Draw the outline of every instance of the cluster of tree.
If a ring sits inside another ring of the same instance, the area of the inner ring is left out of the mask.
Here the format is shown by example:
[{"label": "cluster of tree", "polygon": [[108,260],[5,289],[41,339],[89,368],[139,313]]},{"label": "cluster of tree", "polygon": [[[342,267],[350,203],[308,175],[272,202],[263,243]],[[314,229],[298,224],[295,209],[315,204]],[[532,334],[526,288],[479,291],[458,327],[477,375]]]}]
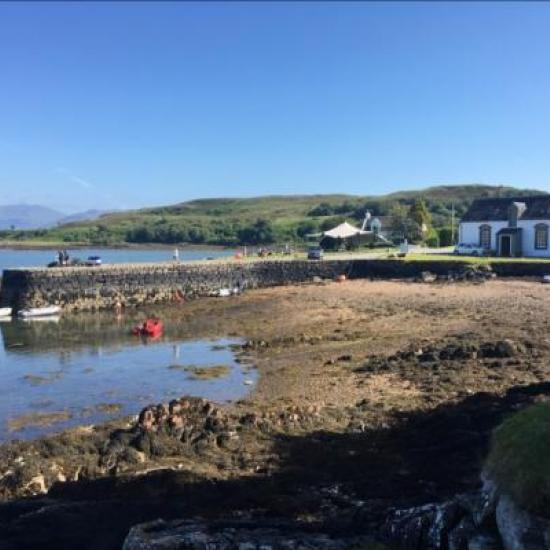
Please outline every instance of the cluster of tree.
[{"label": "cluster of tree", "polygon": [[340,204],[331,204],[324,202],[315,207],[309,211],[307,215],[312,217],[329,216],[345,214],[349,215],[355,211],[356,206],[349,201],[345,201]]},{"label": "cluster of tree", "polygon": [[414,204],[414,200],[408,200],[404,199],[394,200],[385,199],[383,200],[370,200],[361,204],[354,204],[349,201],[345,201],[340,204],[330,204],[325,202],[320,204],[312,209],[306,214],[310,217],[314,217],[344,215],[355,219],[359,221],[364,218],[366,211],[368,211],[374,216],[388,216],[395,205],[410,206]]},{"label": "cluster of tree", "polygon": [[11,240],[20,240],[32,238],[39,238],[43,237],[47,235],[47,229],[22,230],[18,230],[13,227],[10,229],[0,230],[0,239]]},{"label": "cluster of tree", "polygon": [[453,208],[454,210],[454,215],[457,220],[465,213],[471,203],[471,199],[452,200],[446,201],[431,198],[419,199],[405,198],[393,199],[370,200],[362,204],[355,205],[348,201],[338,204],[321,203],[306,214],[310,217],[315,217],[343,215],[353,219],[358,223],[363,220],[367,210],[374,216],[390,216],[395,208],[407,209],[408,208],[414,208],[416,203],[420,200],[422,201],[426,210],[430,216],[433,227],[441,227],[450,224]]},{"label": "cluster of tree", "polygon": [[[433,222],[432,213],[428,205],[429,201],[417,198],[413,200],[381,201],[373,201],[357,207],[348,202],[337,205],[323,203],[309,212],[309,216],[322,216],[326,218],[322,220],[313,219],[300,223],[297,232],[300,237],[304,237],[308,234],[329,229],[350,218],[357,223],[362,221],[367,210],[374,216],[383,216],[387,218],[384,228],[394,241],[399,242],[405,239],[412,243],[424,242],[429,246],[445,246],[452,244],[451,228],[446,226],[436,229]],[[444,208],[441,204],[432,202],[432,207],[443,217],[442,213]],[[334,215],[344,213],[348,215]],[[446,221],[450,219],[450,214]]]},{"label": "cluster of tree", "polygon": [[416,199],[410,206],[400,203],[396,203],[389,212],[389,228],[394,239],[399,240],[406,239],[411,243],[426,242],[430,245],[437,246],[435,241],[438,237],[432,226],[432,218],[423,199]]},{"label": "cluster of tree", "polygon": [[[455,240],[453,241],[450,224],[454,209],[454,217],[457,222],[467,209],[471,201],[467,199],[454,202],[449,202],[433,199],[402,199],[393,200],[387,199],[370,201],[358,206],[352,204],[348,201],[335,205],[322,203],[308,212],[309,217],[327,217],[323,221],[313,220],[301,224],[298,231],[299,236],[328,229],[351,217],[357,224],[363,220],[367,210],[374,216],[383,216],[388,218],[384,229],[390,232],[396,241],[404,238],[413,243],[424,242],[429,246],[448,246],[456,242],[456,229],[459,223],[455,223]],[[346,214],[340,217],[336,214]]]},{"label": "cluster of tree", "polygon": [[209,221],[201,223],[195,222],[190,224],[170,222],[163,222],[152,224],[140,224],[127,230],[125,237],[126,242],[142,243],[151,242],[168,244],[182,242],[189,242],[197,244],[221,244],[226,245],[247,244],[252,245],[273,243],[278,239],[272,223],[268,220],[260,218],[252,222],[247,223],[231,222],[219,222]]},{"label": "cluster of tree", "polygon": [[432,216],[425,203],[422,199],[418,199],[409,207],[400,204],[393,207],[390,213],[390,226],[396,238],[407,238],[411,243],[424,242],[427,246],[436,247],[440,247],[451,246],[457,242],[458,230],[458,224],[438,227],[434,227]]}]

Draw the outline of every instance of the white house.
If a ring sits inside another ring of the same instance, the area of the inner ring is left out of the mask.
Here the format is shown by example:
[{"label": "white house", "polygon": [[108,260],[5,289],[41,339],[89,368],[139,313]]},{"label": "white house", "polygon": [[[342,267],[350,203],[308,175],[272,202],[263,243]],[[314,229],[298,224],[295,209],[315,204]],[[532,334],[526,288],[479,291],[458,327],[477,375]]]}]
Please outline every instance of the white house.
[{"label": "white house", "polygon": [[519,256],[550,257],[549,239],[550,215],[550,195],[541,195],[518,198],[496,198],[475,200],[460,221],[459,230],[459,242],[480,246],[500,256]]}]

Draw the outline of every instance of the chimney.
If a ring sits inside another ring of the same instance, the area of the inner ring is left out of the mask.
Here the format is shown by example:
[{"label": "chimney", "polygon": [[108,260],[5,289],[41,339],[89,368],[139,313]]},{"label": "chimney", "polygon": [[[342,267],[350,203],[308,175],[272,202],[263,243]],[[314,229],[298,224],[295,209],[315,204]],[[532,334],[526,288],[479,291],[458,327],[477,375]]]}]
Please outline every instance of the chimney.
[{"label": "chimney", "polygon": [[368,221],[371,217],[370,211],[367,210],[365,214],[365,217],[362,224],[361,231],[365,231],[368,223]]}]

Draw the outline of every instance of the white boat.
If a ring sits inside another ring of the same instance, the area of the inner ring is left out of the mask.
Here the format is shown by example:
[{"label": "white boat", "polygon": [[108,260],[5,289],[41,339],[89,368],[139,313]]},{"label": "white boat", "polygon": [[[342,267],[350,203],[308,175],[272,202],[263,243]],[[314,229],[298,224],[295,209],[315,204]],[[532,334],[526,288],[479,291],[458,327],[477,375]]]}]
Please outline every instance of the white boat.
[{"label": "white boat", "polygon": [[55,315],[59,314],[61,312],[61,308],[58,306],[46,306],[48,307],[34,308],[30,308],[18,311],[18,316],[24,319],[34,317],[43,317]]},{"label": "white boat", "polygon": [[6,317],[11,316],[12,312],[12,308],[10,307],[3,307],[5,308],[0,308],[0,317]]},{"label": "white boat", "polygon": [[233,287],[235,288],[222,288],[218,290],[215,294],[215,296],[222,297],[226,297],[239,295],[242,291],[237,287]]}]

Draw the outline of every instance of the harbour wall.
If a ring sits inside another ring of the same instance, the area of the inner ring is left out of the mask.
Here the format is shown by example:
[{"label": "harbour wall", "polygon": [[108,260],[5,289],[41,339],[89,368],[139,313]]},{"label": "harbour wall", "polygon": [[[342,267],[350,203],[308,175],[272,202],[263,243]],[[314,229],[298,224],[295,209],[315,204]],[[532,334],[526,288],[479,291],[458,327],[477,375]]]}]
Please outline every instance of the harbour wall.
[{"label": "harbour wall", "polygon": [[[18,309],[56,304],[67,310],[80,311],[110,309],[118,302],[127,307],[181,300],[182,296],[191,297],[208,295],[222,288],[244,285],[248,288],[257,288],[309,282],[315,277],[330,280],[343,273],[348,278],[374,278],[397,279],[418,277],[424,270],[439,275],[446,275],[450,272],[463,270],[466,263],[459,261],[410,261],[382,259],[341,259],[317,261],[290,260],[274,260],[147,264],[121,264],[97,267],[80,267],[13,269],[4,271],[0,299],[0,307],[9,306]],[[496,275],[513,277],[540,276],[550,273],[550,264],[541,262],[492,262],[492,268]]]}]

